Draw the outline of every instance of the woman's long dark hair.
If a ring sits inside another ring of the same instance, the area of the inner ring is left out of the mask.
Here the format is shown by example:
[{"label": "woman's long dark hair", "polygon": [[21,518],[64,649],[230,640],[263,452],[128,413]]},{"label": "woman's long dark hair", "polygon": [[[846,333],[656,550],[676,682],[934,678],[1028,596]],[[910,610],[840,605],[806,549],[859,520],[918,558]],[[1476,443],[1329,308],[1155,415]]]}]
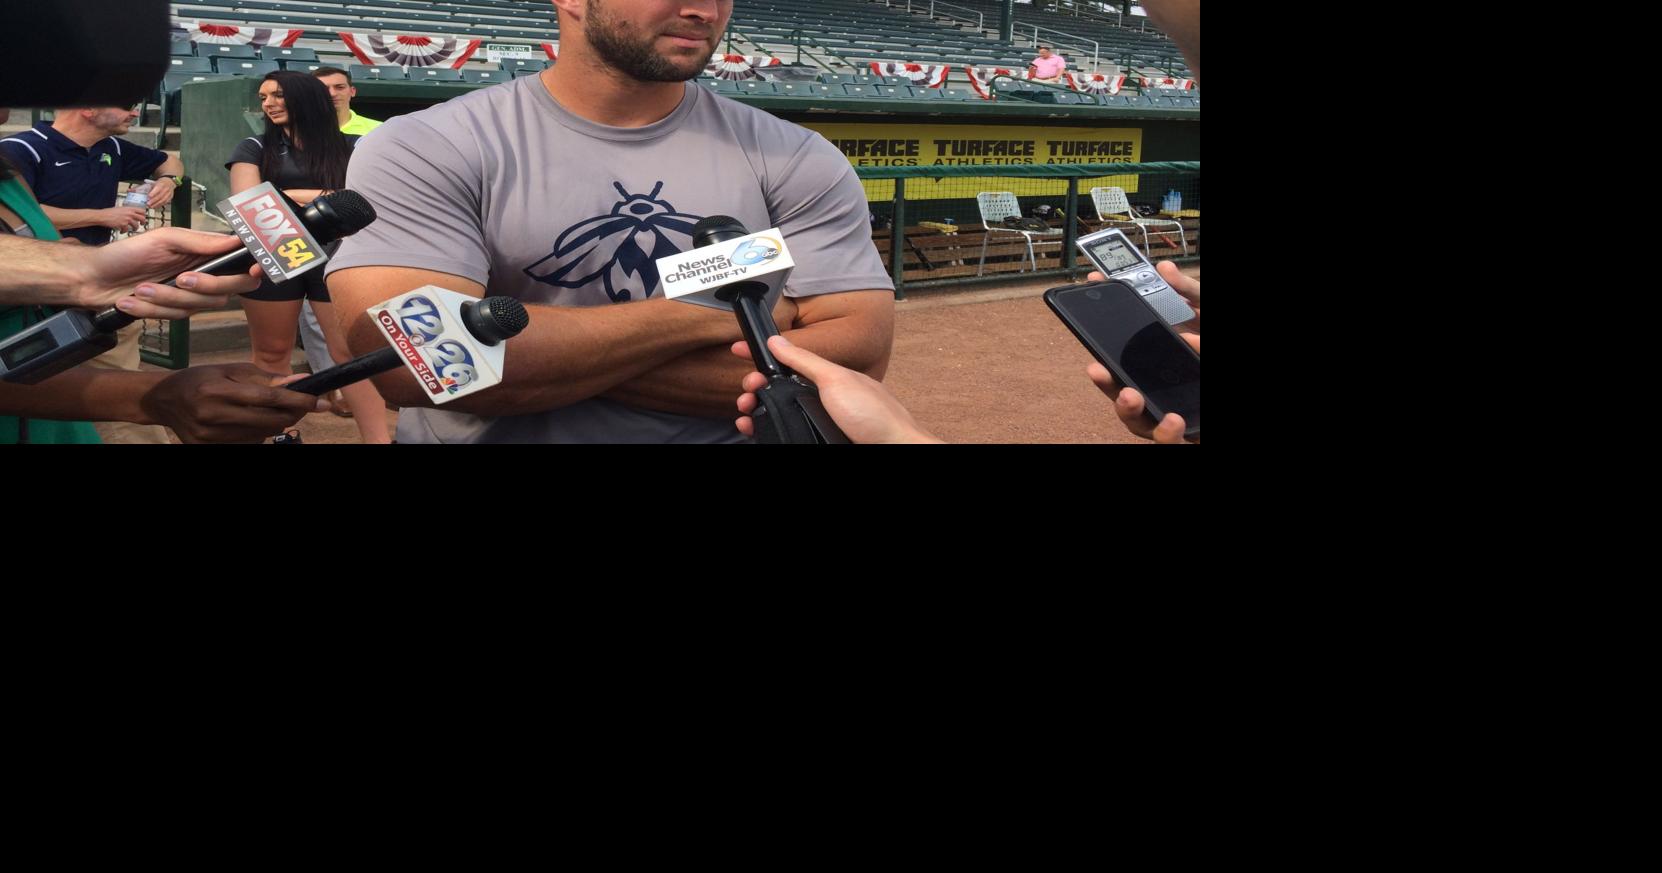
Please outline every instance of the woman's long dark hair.
[{"label": "woman's long dark hair", "polygon": [[[296,71],[273,71],[261,80],[276,82],[283,93],[289,127],[302,146],[295,154],[296,162],[313,182],[323,189],[344,188],[352,148],[349,141],[339,130],[337,117],[327,88],[312,75]],[[274,180],[278,172],[283,130],[268,118],[266,130],[262,138],[261,176],[264,181]]]}]

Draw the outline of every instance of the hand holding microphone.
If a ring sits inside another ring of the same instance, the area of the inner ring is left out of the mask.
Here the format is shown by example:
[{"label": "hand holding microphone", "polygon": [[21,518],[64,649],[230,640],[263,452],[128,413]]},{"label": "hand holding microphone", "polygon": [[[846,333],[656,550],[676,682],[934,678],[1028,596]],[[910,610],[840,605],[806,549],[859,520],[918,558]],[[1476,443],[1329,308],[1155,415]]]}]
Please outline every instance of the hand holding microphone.
[{"label": "hand holding microphone", "polygon": [[[750,353],[763,382],[752,389],[756,404],[750,413],[751,429],[748,434],[764,444],[842,444],[850,442],[823,407],[817,388],[780,362],[768,347],[768,338],[780,336],[765,301],[769,288],[766,283],[752,278],[724,283],[714,294],[716,299],[732,304]],[[710,216],[699,221],[693,229],[694,249],[703,249],[751,235],[738,220],[727,216]],[[748,258],[738,250],[723,256],[732,272],[742,275]]]},{"label": "hand holding microphone", "polygon": [[[475,301],[463,302],[460,307],[461,320],[467,336],[488,348],[520,333],[529,323],[529,316],[520,301],[504,296],[494,296]],[[406,362],[407,354],[398,347],[391,345],[283,386],[286,390],[320,395],[398,367]],[[448,354],[448,359],[466,357],[471,360],[484,357],[481,350],[461,348],[457,352]],[[451,336],[448,342],[459,342],[461,337]],[[421,312],[416,318],[428,315]]]},{"label": "hand holding microphone", "polygon": [[[284,281],[321,266],[327,259],[322,246],[360,230],[375,219],[374,209],[363,196],[348,190],[337,191],[298,211],[268,182],[219,204],[244,245],[201,264],[176,280],[201,287],[201,276],[237,277],[236,285],[244,284],[241,275],[255,265],[274,281]],[[64,311],[0,342],[0,381],[32,385],[84,362],[116,346],[116,331],[148,314],[132,300],[93,314],[80,309]],[[88,253],[88,275],[98,281],[122,273],[110,259],[130,252],[150,256],[152,260],[133,266],[131,273],[153,277],[171,275],[176,267],[170,263],[169,242],[180,244],[191,239],[166,237],[161,243],[120,249],[125,244],[149,241],[150,233]],[[138,288],[139,301],[164,299],[176,303],[190,301],[171,283]],[[211,248],[190,240],[195,251],[226,247],[222,242]]]},{"label": "hand holding microphone", "polygon": [[[767,345],[775,359],[812,380],[827,412],[851,442],[862,444],[883,443],[941,443],[939,439],[922,428],[894,396],[879,382],[860,372],[840,366],[790,342],[785,336],[769,338]],[[737,407],[742,416],[736,422],[738,431],[754,438],[758,433],[753,415],[760,406],[757,393],[768,386],[768,379],[761,372],[752,372],[745,377],[741,386],[745,393],[738,398]],[[732,353],[741,358],[753,358],[747,343],[739,342],[732,346]]]}]

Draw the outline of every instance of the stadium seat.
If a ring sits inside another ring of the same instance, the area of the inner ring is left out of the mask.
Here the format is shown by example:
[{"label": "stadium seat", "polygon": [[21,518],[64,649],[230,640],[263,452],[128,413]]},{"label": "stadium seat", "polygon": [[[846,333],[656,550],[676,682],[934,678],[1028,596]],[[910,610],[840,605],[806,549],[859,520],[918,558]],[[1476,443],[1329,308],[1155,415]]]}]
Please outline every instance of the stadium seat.
[{"label": "stadium seat", "polygon": [[1081,95],[1069,92],[1057,92],[1053,95],[1055,104],[1076,105],[1082,102]]},{"label": "stadium seat", "polygon": [[278,60],[277,62],[282,69],[308,73],[314,73],[319,69],[325,66],[329,66],[319,61],[285,60]]},{"label": "stadium seat", "polygon": [[361,80],[406,80],[408,76],[403,68],[395,66],[374,66],[359,64],[353,64],[347,69],[354,81]]},{"label": "stadium seat", "polygon": [[544,59],[502,58],[499,63],[504,71],[514,72],[522,71],[527,69],[538,72],[546,68],[550,62]]},{"label": "stadium seat", "polygon": [[523,77],[540,75],[541,70],[530,68],[523,68],[512,71],[513,78],[523,78]]},{"label": "stadium seat", "polygon": [[198,56],[222,57],[237,59],[258,59],[258,54],[252,46],[244,44],[198,44]]},{"label": "stadium seat", "polygon": [[260,57],[267,60],[286,61],[306,61],[317,62],[318,58],[315,49],[274,46],[265,46],[260,49]]},{"label": "stadium seat", "polygon": [[852,83],[854,80],[854,76],[843,74],[835,74],[825,73],[818,76],[819,82],[832,85],[840,85]]},{"label": "stadium seat", "polygon": [[741,93],[752,96],[774,96],[777,92],[775,84],[771,82],[756,80],[747,80],[739,83]]},{"label": "stadium seat", "polygon": [[461,74],[464,81],[472,83],[483,83],[487,84],[508,81],[511,77],[510,73],[500,70],[462,70]]},{"label": "stadium seat", "polygon": [[268,73],[277,71],[279,67],[276,61],[214,57],[215,72],[245,77],[249,76],[262,77]]},{"label": "stadium seat", "polygon": [[725,79],[718,79],[716,89],[718,93],[733,94],[737,93],[741,90],[738,82],[733,80]]},{"label": "stadium seat", "polygon": [[167,72],[171,73],[184,72],[213,72],[213,59],[205,57],[171,57]]},{"label": "stadium seat", "polygon": [[417,81],[440,82],[461,82],[463,78],[460,71],[446,67],[421,67],[410,70],[410,78]]},{"label": "stadium seat", "polygon": [[187,39],[176,39],[171,42],[170,51],[170,56],[175,57],[186,57],[195,56],[195,52],[194,43]]},{"label": "stadium seat", "polygon": [[813,98],[821,96],[813,90],[810,83],[786,82],[788,83],[775,83],[776,92],[782,96]]}]

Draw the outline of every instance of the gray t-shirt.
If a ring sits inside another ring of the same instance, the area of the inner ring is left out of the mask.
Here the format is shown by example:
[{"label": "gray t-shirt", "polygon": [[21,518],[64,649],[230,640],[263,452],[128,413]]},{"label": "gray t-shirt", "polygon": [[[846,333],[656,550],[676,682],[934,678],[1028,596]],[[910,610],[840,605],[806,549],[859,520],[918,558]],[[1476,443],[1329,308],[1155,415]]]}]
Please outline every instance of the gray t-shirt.
[{"label": "gray t-shirt", "polygon": [[[567,306],[610,305],[660,296],[655,259],[691,249],[691,229],[702,216],[733,215],[753,232],[779,226],[796,264],[784,293],[793,297],[894,287],[872,242],[864,192],[845,157],[819,134],[724,98],[689,82],[680,106],[660,122],[638,128],[609,128],[578,117],[555,102],[539,77],[526,77],[457,98],[418,113],[394,117],[358,145],[349,170],[348,187],[365,195],[377,209],[378,220],[344,242],[328,271],[383,264],[447,272],[482,283],[488,295],[508,295],[528,303]],[[488,418],[440,410],[407,409],[399,416],[399,442],[722,442],[742,440],[730,420],[671,415],[595,398],[548,412]]]}]

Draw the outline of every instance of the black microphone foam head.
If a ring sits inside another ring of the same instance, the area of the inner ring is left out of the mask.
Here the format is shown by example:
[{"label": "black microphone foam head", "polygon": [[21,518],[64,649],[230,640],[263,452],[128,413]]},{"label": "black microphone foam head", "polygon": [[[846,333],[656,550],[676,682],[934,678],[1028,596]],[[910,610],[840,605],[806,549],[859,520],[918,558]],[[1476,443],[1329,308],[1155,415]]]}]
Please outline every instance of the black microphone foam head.
[{"label": "black microphone foam head", "polygon": [[506,296],[492,296],[474,303],[463,304],[462,311],[464,326],[474,337],[489,346],[517,335],[529,324],[529,315],[520,301]]},{"label": "black microphone foam head", "polygon": [[695,224],[692,235],[694,246],[699,248],[748,235],[749,232],[741,222],[729,216],[717,215],[704,218]]},{"label": "black microphone foam head", "polygon": [[308,228],[320,243],[327,243],[353,234],[376,220],[376,212],[367,199],[355,191],[341,189],[318,197],[301,214]]}]

